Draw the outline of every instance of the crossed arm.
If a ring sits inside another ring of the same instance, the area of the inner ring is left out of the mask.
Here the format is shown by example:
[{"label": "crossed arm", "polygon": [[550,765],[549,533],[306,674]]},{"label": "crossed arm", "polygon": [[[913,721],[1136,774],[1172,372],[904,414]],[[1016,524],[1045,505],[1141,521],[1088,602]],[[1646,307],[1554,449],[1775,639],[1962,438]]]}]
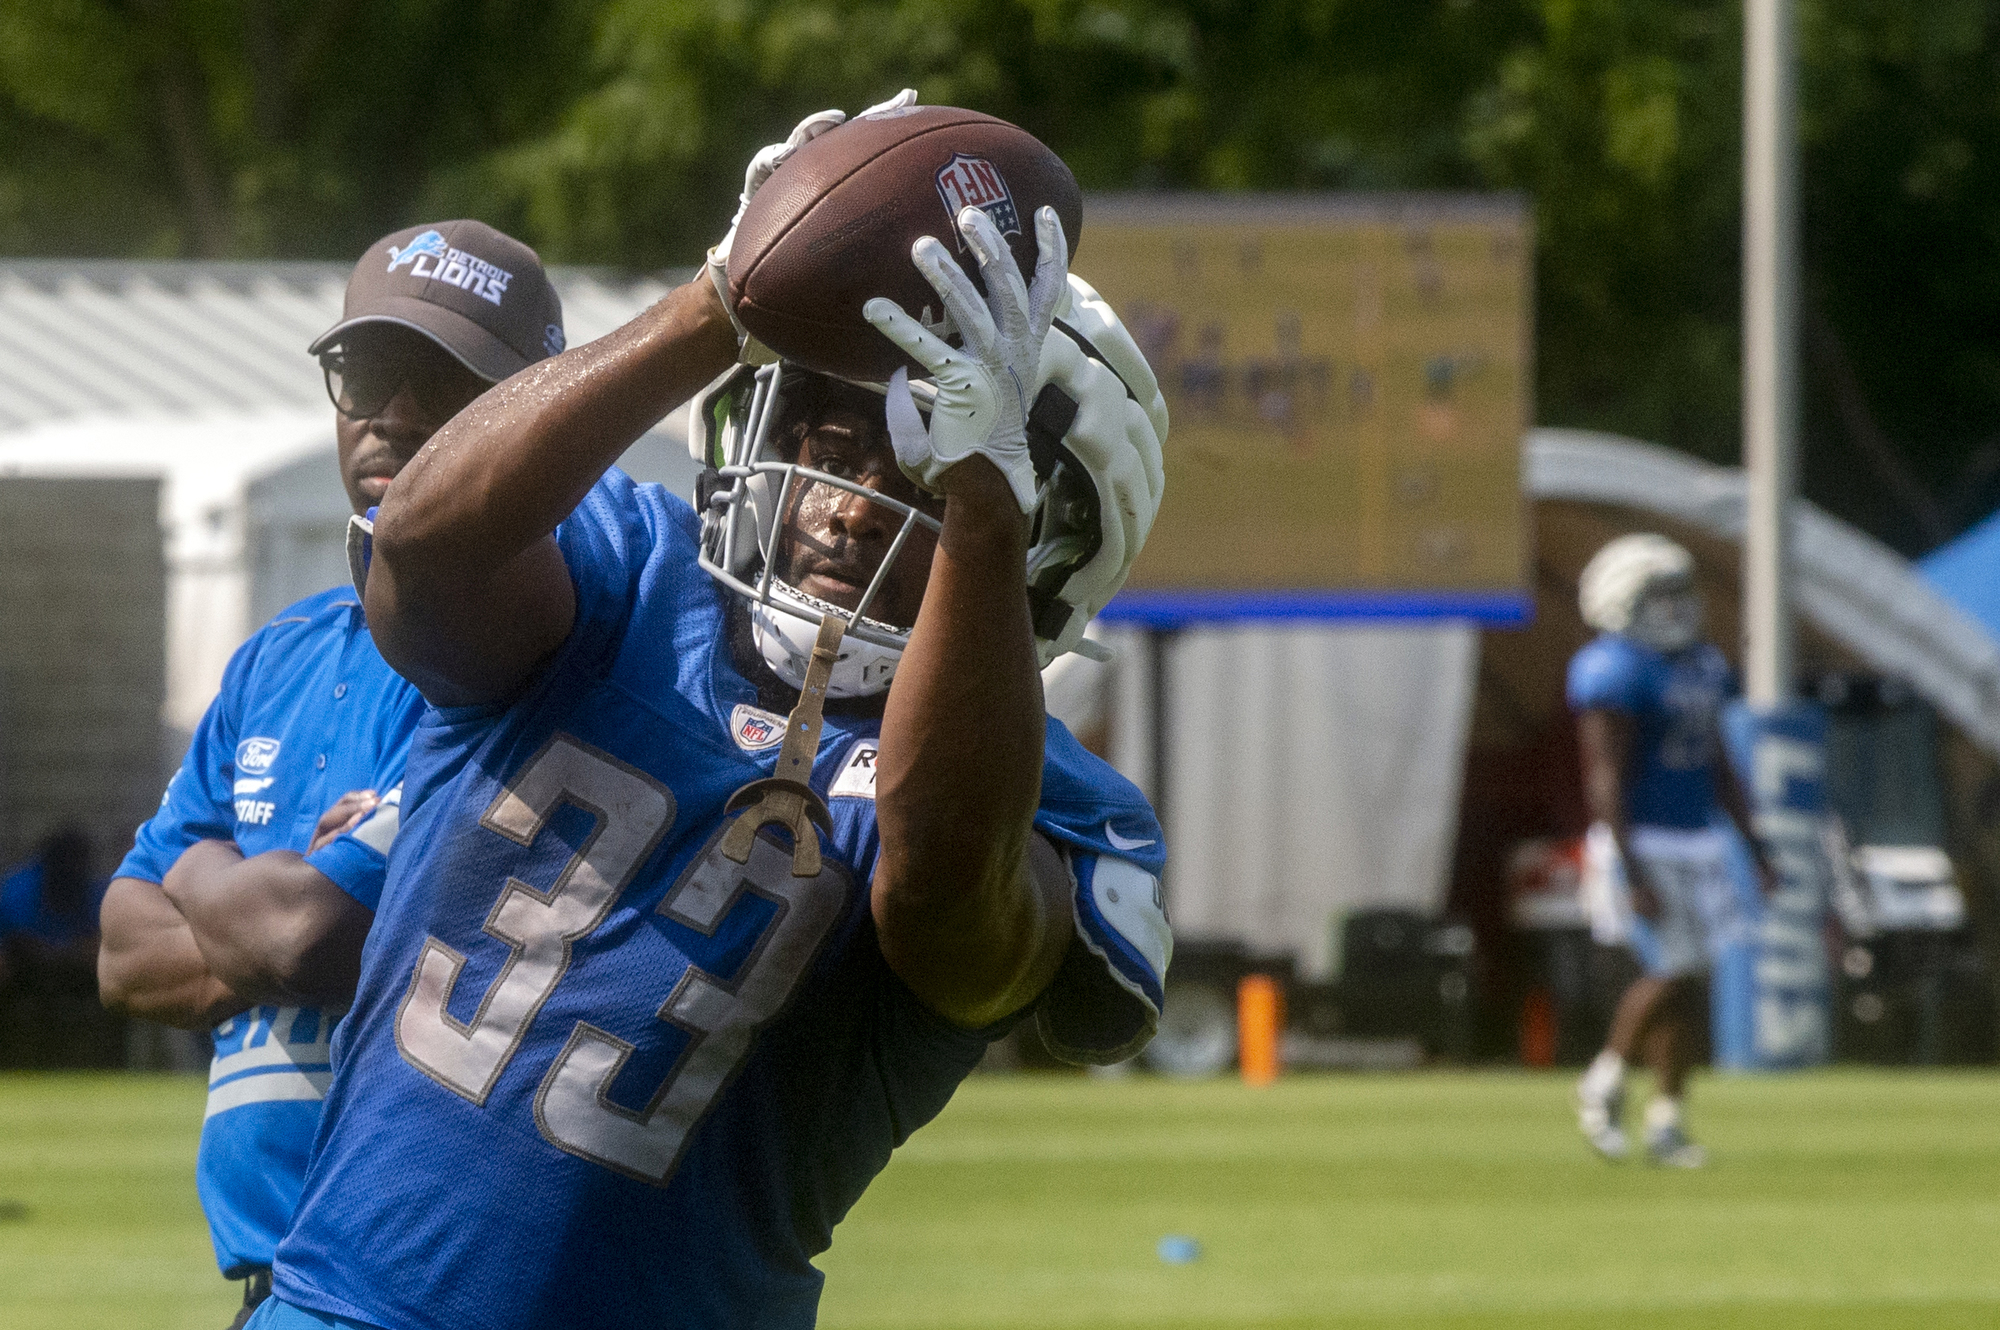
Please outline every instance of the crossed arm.
[{"label": "crossed arm", "polygon": [[[955,1023],[980,1026],[1027,1005],[1058,969],[1071,932],[1066,871],[1029,872],[1032,817],[1039,798],[1043,712],[1024,582],[1027,525],[1000,470],[976,456],[945,473],[946,513],[925,599],[889,699],[881,739],[877,808],[882,848],[870,896],[884,956],[923,1001]],[[574,591],[553,532],[617,456],[653,423],[735,362],[736,334],[710,283],[698,279],[609,336],[545,361],[498,385],[439,431],[400,475],[377,516],[366,609],[382,655],[439,706],[498,701],[518,691],[565,640],[575,621]]]},{"label": "crossed arm", "polygon": [[[134,878],[114,878],[102,904],[98,974],[101,1001],[111,1010],[181,1028],[205,1029],[255,1004],[268,1001],[343,1006],[352,998],[372,913],[292,851],[271,851],[246,859],[232,841],[203,840],[186,849],[160,884]],[[321,818],[312,847],[316,849],[373,804],[350,793]]]}]

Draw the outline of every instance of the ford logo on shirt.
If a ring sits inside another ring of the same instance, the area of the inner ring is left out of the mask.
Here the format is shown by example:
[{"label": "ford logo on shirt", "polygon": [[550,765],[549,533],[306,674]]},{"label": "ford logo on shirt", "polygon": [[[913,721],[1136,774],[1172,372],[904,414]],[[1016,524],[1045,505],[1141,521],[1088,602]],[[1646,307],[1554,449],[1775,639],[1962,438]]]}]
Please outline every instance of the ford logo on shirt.
[{"label": "ford logo on shirt", "polygon": [[268,771],[273,764],[281,746],[279,740],[267,737],[251,737],[240,742],[236,749],[235,765],[238,772],[253,775],[260,775]]}]

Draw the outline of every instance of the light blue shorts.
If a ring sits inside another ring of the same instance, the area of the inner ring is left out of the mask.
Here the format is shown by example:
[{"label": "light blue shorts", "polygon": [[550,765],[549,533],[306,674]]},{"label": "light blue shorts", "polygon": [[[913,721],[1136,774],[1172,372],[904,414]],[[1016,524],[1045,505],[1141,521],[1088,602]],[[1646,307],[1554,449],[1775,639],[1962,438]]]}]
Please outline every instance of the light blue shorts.
[{"label": "light blue shorts", "polygon": [[1595,939],[1602,944],[1627,946],[1650,977],[1671,978],[1702,973],[1708,968],[1714,952],[1739,924],[1728,864],[1728,841],[1720,830],[1634,826],[1630,831],[1631,844],[1659,898],[1661,914],[1652,921],[1639,916],[1633,906],[1628,876],[1609,827],[1599,824],[1591,828],[1585,844],[1582,892]]}]

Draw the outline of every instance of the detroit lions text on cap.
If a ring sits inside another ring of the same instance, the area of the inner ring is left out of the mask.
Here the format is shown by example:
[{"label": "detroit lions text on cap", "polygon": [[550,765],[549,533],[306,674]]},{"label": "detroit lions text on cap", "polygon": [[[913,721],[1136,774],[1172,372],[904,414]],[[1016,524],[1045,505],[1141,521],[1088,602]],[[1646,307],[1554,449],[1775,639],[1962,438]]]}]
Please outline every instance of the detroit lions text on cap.
[{"label": "detroit lions text on cap", "polygon": [[527,245],[475,219],[459,219],[409,227],[379,239],[357,264],[347,288],[342,320],[312,343],[311,354],[322,354],[355,327],[376,321],[401,325],[425,333],[474,372],[495,382],[564,349],[561,302],[536,253]]},{"label": "detroit lions text on cap", "polygon": [[495,305],[501,304],[513,274],[475,255],[448,245],[438,230],[428,230],[403,247],[390,246],[388,272],[393,273],[407,263],[411,277],[435,280],[470,291]]}]

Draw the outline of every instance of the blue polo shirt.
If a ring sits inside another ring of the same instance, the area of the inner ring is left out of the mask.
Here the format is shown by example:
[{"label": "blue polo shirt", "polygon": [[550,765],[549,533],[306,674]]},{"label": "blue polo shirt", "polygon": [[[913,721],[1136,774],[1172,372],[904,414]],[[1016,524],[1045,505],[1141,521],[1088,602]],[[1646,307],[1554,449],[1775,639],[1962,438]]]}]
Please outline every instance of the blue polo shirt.
[{"label": "blue polo shirt", "polygon": [[[159,883],[184,850],[202,839],[231,839],[247,857],[278,849],[305,853],[324,811],[349,790],[373,789],[385,795],[385,806],[360,827],[307,857],[307,862],[371,910],[380,897],[406,753],[424,704],[416,689],[394,673],[377,652],[354,592],[344,586],[301,601],[266,624],[236,652],[157,813],[140,831],[117,875]],[[295,1209],[331,1069],[330,1031],[339,1013],[308,1007],[259,1006],[218,1025],[197,1171],[199,1190],[220,1267],[232,1278],[269,1263]]]}]

